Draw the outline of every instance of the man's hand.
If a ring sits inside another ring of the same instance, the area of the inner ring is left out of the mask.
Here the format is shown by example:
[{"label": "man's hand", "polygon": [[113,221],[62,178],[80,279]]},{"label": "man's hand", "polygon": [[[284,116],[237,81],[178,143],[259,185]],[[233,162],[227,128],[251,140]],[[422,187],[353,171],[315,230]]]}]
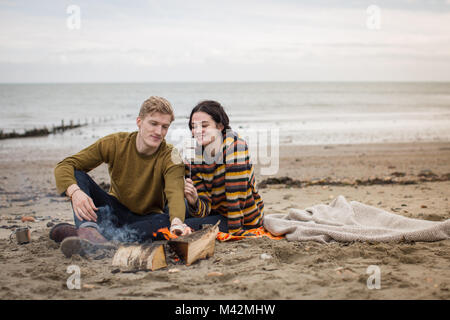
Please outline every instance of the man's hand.
[{"label": "man's hand", "polygon": [[193,182],[190,178],[186,178],[185,181],[184,195],[188,202],[191,206],[195,207],[197,203],[198,197],[197,191],[194,185],[193,186]]},{"label": "man's hand", "polygon": [[192,229],[181,221],[179,218],[174,218],[172,221],[170,229],[170,232],[178,236],[183,236],[192,233]]},{"label": "man's hand", "polygon": [[92,199],[75,184],[73,184],[67,189],[66,194],[71,197],[72,204],[74,212],[77,218],[82,221],[92,221],[97,222],[97,216],[95,212],[99,209],[95,205]]}]

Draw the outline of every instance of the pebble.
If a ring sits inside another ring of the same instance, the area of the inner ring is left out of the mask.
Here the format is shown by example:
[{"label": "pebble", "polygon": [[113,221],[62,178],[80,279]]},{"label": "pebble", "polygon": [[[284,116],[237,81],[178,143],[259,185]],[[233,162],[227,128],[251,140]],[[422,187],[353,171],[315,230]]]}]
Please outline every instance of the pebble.
[{"label": "pebble", "polygon": [[176,268],[171,268],[173,269],[169,269],[168,272],[169,273],[176,273],[180,272],[180,270]]},{"label": "pebble", "polygon": [[49,227],[53,227],[55,224],[52,222],[48,222],[46,226]]},{"label": "pebble", "polygon": [[267,260],[272,259],[272,256],[268,254],[264,253],[260,255],[260,258],[263,260]]},{"label": "pebble", "polygon": [[97,286],[92,284],[83,284],[82,288],[83,287],[85,289],[93,289],[97,288]]},{"label": "pebble", "polygon": [[22,222],[35,222],[35,218],[31,216],[23,216],[21,219]]},{"label": "pebble", "polygon": [[219,272],[211,272],[207,274],[208,277],[221,276],[223,276],[223,273]]}]

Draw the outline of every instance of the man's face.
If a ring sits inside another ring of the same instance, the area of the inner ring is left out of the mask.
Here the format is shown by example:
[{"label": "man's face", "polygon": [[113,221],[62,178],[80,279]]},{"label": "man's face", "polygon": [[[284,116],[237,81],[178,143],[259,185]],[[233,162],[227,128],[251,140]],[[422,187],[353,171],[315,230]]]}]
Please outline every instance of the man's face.
[{"label": "man's face", "polygon": [[154,112],[154,113],[146,115],[144,118],[138,117],[136,121],[139,131],[141,138],[145,145],[152,148],[158,148],[162,141],[165,137],[167,133],[171,123],[171,115],[158,112]]}]

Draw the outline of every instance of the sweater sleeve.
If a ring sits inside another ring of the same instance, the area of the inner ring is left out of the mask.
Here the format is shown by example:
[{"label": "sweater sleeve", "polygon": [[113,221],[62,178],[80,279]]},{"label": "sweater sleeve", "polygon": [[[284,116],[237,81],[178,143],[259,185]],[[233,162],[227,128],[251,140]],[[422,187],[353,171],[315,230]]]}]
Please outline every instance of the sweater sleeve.
[{"label": "sweater sleeve", "polygon": [[[205,217],[209,215],[211,211],[211,196],[205,187],[203,179],[199,175],[195,167],[190,165],[191,164],[186,164],[186,174],[191,174],[191,178],[195,187],[197,191],[198,196],[197,203],[195,207],[189,206],[190,214],[195,217]],[[189,167],[191,167],[192,172],[189,172]]]},{"label": "sweater sleeve", "polygon": [[226,195],[228,223],[229,232],[235,235],[240,235],[244,232],[243,227],[244,226],[245,206],[248,194],[252,191],[249,190],[250,166],[250,160],[249,158],[248,147],[245,141],[237,136],[231,142],[227,144],[225,152],[225,193]]},{"label": "sweater sleeve", "polygon": [[[176,149],[173,149],[172,152],[167,154],[165,161],[166,164],[164,172],[164,192],[166,197],[168,201],[169,213],[169,218],[171,222],[175,217],[179,218],[183,223],[185,219],[186,206],[184,200],[184,180],[185,170],[184,165],[180,158]],[[173,161],[175,157],[179,158],[180,161]]]},{"label": "sweater sleeve", "polygon": [[77,183],[74,174],[74,169],[82,171],[88,172],[95,168],[104,162],[108,163],[112,157],[110,153],[114,151],[114,138],[111,136],[107,136],[97,141],[93,144],[74,155],[66,158],[58,163],[54,170],[57,192],[63,195],[69,186]]}]

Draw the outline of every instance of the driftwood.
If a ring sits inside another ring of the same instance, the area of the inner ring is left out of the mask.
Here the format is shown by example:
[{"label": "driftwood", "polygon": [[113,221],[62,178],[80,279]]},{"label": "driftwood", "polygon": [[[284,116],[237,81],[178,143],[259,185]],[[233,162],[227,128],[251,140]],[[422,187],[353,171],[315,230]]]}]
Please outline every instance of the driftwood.
[{"label": "driftwood", "polygon": [[162,268],[167,267],[166,257],[165,255],[164,244],[160,242],[155,242],[151,244],[133,245],[123,245],[118,248],[113,258],[112,265],[119,268],[122,271],[132,271],[149,270],[154,271]]},{"label": "driftwood", "polygon": [[209,226],[185,236],[178,237],[178,238],[169,240],[168,244],[171,248],[186,264],[186,265],[190,265],[196,261],[200,259],[204,259],[210,257],[214,255],[215,246],[215,242],[216,236],[219,230],[218,227],[219,222],[214,225]]}]

